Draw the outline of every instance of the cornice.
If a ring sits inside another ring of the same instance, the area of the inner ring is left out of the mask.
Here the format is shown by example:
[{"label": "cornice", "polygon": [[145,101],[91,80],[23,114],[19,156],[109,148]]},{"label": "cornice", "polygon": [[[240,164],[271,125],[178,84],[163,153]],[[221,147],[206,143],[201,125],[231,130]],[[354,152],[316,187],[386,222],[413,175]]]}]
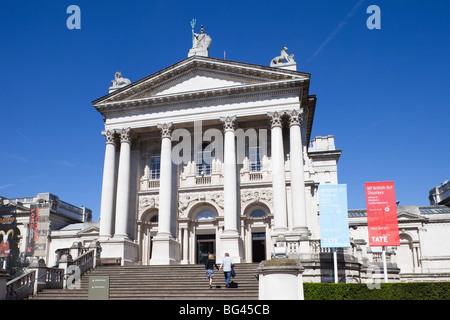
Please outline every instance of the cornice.
[{"label": "cornice", "polygon": [[133,99],[145,98],[145,96],[149,96],[153,93],[157,93],[166,89],[173,85],[174,83],[189,79],[190,77],[197,76],[209,76],[213,77],[217,79],[230,80],[250,83],[253,84],[264,82],[270,82],[270,80],[263,79],[260,77],[251,76],[240,73],[225,72],[224,70],[197,68],[194,68],[179,75],[174,76],[165,81],[162,81],[158,84],[156,84],[134,95],[129,97]]},{"label": "cornice", "polygon": [[308,151],[308,156],[317,160],[324,159],[328,159],[331,157],[332,157],[336,160],[338,160],[340,157],[342,153],[342,150],[328,150],[326,151]]},{"label": "cornice", "polygon": [[302,85],[305,80],[293,79],[295,80],[289,80],[254,84],[234,86],[192,91],[173,94],[155,96],[126,100],[101,103],[95,105],[96,109],[104,115],[104,112],[116,109],[122,109],[133,108],[143,106],[150,106],[162,104],[171,104],[175,103],[179,105],[184,103],[191,105],[197,101],[201,101],[202,105],[206,102],[217,102],[226,101],[235,98],[259,98],[265,96],[277,96],[293,94],[301,94],[303,90]]},{"label": "cornice", "polygon": [[278,68],[255,65],[252,64],[212,58],[193,56],[139,80],[132,83],[111,93],[93,101],[94,106],[108,102],[120,100],[124,100],[138,93],[143,92],[160,85],[170,79],[196,69],[200,69],[218,72],[236,77],[245,77],[249,80],[253,79],[253,81],[259,80],[276,81],[286,79],[300,79],[309,81],[311,74],[295,71],[285,70]]}]

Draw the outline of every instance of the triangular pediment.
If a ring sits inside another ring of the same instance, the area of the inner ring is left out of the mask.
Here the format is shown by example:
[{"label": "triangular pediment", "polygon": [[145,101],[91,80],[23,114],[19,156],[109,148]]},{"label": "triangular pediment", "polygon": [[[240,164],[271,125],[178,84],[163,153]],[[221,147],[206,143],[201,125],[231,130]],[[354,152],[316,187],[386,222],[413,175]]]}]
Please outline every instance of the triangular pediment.
[{"label": "triangular pediment", "polygon": [[80,236],[98,235],[99,231],[99,227],[95,226],[91,226],[78,232],[77,235]]},{"label": "triangular pediment", "polygon": [[420,213],[418,206],[398,206],[397,209],[397,213],[398,221],[401,222],[413,222],[417,221],[417,222],[421,221],[425,221],[428,219]]},{"label": "triangular pediment", "polygon": [[170,78],[144,91],[129,97],[130,99],[156,97],[184,94],[192,92],[206,91],[211,90],[228,88],[258,83],[259,82],[267,82],[264,80],[260,80],[250,79],[233,75],[234,74],[226,75],[214,71],[197,69],[194,69]]},{"label": "triangular pediment", "polygon": [[196,74],[184,79],[173,83],[167,88],[155,93],[155,95],[175,94],[197,90],[205,90],[239,85],[246,84],[241,81],[240,82],[229,79],[215,77],[211,75],[203,74]]},{"label": "triangular pediment", "polygon": [[194,56],[171,66],[119,89],[92,102],[96,107],[107,104],[128,103],[138,103],[142,100],[151,98],[160,99],[180,99],[200,93],[205,94],[220,95],[227,91],[240,89],[249,90],[256,86],[292,86],[291,83],[309,82],[310,74],[300,72],[224,60],[218,59]]}]

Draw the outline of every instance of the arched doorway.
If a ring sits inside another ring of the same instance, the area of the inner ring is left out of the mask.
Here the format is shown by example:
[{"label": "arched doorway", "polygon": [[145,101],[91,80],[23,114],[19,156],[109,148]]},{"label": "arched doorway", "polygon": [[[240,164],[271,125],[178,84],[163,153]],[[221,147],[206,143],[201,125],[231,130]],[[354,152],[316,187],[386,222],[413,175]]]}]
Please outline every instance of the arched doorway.
[{"label": "arched doorway", "polygon": [[266,205],[259,203],[254,203],[246,208],[245,213],[245,223],[246,237],[245,241],[246,245],[246,260],[249,262],[260,262],[269,259],[270,257],[271,240],[269,235],[270,225],[269,210]]},{"label": "arched doorway", "polygon": [[149,265],[152,254],[152,244],[153,246],[152,238],[157,235],[158,229],[158,209],[151,209],[143,213],[141,220],[137,222],[138,226],[139,243],[140,251],[140,260],[143,265]]},{"label": "arched doorway", "polygon": [[[266,259],[266,232],[262,230],[253,230],[251,234],[252,238],[252,262],[260,262]],[[255,219],[263,218],[267,215],[262,209],[256,209],[250,213],[250,218],[257,218]]]},{"label": "arched doorway", "polygon": [[211,205],[207,203],[200,203],[191,210],[190,217],[191,233],[193,236],[194,243],[192,245],[193,261],[197,264],[205,264],[209,253],[216,254],[217,218],[218,215],[216,209]]}]

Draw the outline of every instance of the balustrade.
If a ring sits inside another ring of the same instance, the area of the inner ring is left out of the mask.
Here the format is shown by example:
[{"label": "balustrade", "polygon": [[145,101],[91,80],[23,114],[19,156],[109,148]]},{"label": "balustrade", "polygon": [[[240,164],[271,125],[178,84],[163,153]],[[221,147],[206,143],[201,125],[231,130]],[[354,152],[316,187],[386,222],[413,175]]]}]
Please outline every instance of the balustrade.
[{"label": "balustrade", "polygon": [[36,279],[36,270],[32,270],[8,282],[6,288],[6,300],[21,300],[26,297],[33,294],[34,290],[34,283]]},{"label": "balustrade", "polygon": [[[64,273],[65,269],[51,268],[44,267],[45,270],[37,278],[37,274],[39,274],[39,269],[35,269],[28,272],[12,280],[7,283],[6,292],[6,300],[21,300],[35,294],[40,290],[47,288],[63,288]],[[42,284],[38,288],[37,283]]]},{"label": "balustrade", "polygon": [[196,181],[195,179],[196,185],[212,184],[211,183],[211,176],[203,176],[199,177],[196,177]]},{"label": "balustrade", "polygon": [[[50,267],[46,267],[42,259],[42,264],[39,263],[37,267],[32,268],[26,273],[6,283],[6,300],[21,300],[31,295],[34,295],[41,290],[47,288],[63,288],[64,284],[65,276],[68,276],[65,268]],[[67,263],[64,265],[67,267],[75,265],[80,271],[79,275],[81,276],[90,270],[96,267],[96,261],[100,256],[101,247],[90,248],[82,248],[81,252],[89,250],[72,261],[71,259],[66,259]],[[69,255],[70,249],[66,248],[67,249],[59,249],[58,252],[59,258],[63,255]]]}]

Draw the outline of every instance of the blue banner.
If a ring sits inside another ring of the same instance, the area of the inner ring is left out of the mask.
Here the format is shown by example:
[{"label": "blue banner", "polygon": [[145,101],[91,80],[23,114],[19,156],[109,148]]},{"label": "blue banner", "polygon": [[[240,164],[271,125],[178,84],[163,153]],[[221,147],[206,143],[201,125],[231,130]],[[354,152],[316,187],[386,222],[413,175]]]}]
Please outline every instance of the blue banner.
[{"label": "blue banner", "polygon": [[350,246],[349,233],[347,199],[347,184],[340,184],[334,185],[326,184],[324,185],[319,185],[319,208],[321,243],[321,248],[331,248],[348,247]]}]

